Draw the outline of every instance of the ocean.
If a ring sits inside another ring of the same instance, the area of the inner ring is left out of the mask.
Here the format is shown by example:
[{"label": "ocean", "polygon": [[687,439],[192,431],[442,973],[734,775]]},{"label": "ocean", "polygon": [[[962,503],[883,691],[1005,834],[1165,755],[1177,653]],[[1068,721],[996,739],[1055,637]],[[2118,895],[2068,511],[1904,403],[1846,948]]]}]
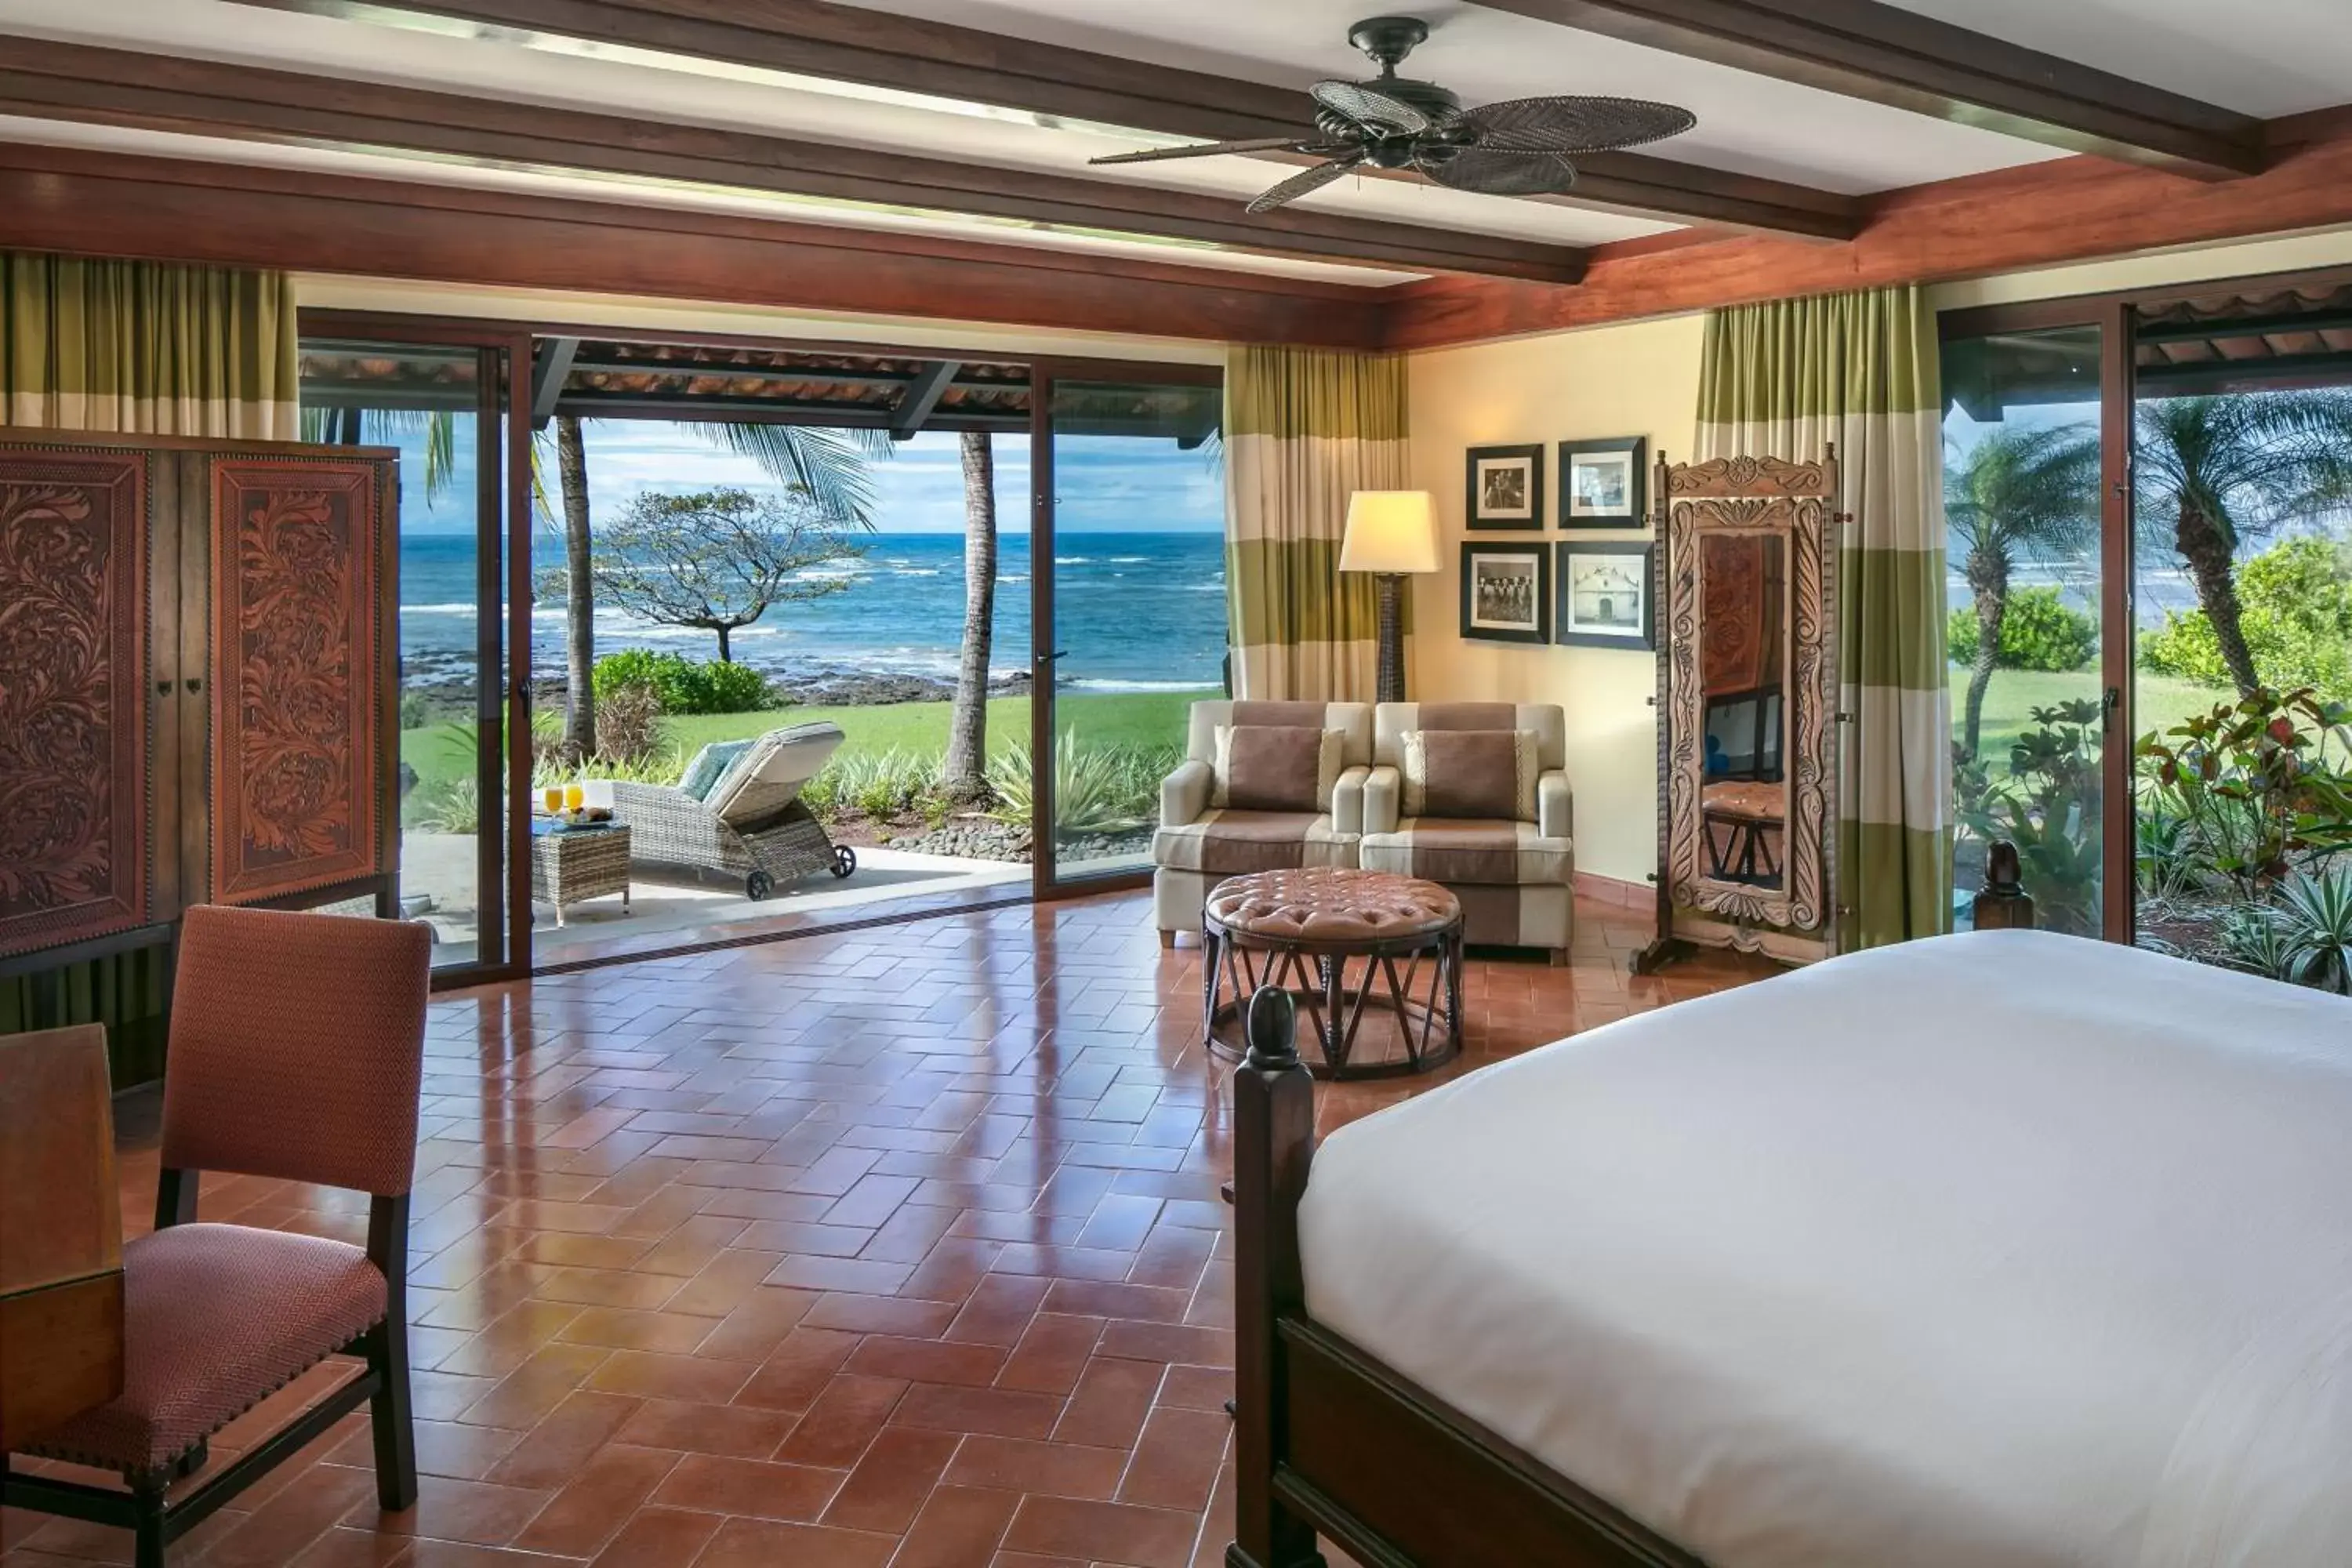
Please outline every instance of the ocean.
[{"label": "ocean", "polygon": [[[1063,532],[1055,564],[1060,675],[1066,687],[1098,690],[1186,689],[1218,685],[1227,642],[1223,539],[1212,531]],[[848,580],[847,589],[818,600],[781,605],[731,637],[734,658],[775,675],[803,679],[832,672],[954,677],[964,611],[963,536],[943,533],[876,534],[862,559],[824,569]],[[411,678],[471,669],[476,637],[474,541],[460,534],[411,534],[400,542],[401,647]],[[1000,536],[992,660],[998,675],[1029,669],[1032,566],[1027,534]],[[655,625],[600,605],[594,619],[598,654],[635,646],[715,658],[717,639],[708,631]],[[561,677],[564,665],[562,606],[543,601],[533,605],[534,670]],[[543,533],[534,541],[537,567],[561,566],[562,541]]]}]

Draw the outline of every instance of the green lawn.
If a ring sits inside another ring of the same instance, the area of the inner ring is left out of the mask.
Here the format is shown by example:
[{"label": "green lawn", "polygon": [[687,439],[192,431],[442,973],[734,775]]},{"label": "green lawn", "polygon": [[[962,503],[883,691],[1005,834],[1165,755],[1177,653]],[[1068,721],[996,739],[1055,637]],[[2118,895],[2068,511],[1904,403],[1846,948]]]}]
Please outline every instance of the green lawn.
[{"label": "green lawn", "polygon": [[[1987,689],[1979,754],[2003,761],[2018,735],[2033,727],[2029,712],[2036,706],[2053,706],[2071,700],[2097,700],[2102,689],[2097,669],[2066,673],[1997,670]],[[2229,694],[2225,689],[2140,673],[2135,688],[2134,735],[2167,730],[2193,713],[2206,710]],[[1969,672],[1963,666],[1951,667],[1951,699],[1956,733],[1964,708]]]},{"label": "green lawn", "polygon": [[[908,753],[942,753],[945,749],[951,704],[942,701],[852,707],[813,707],[735,714],[680,716],[664,721],[664,732],[688,759],[704,743],[754,735],[784,725],[826,721],[838,724],[847,736],[841,754],[895,750]],[[1132,693],[1074,693],[1062,696],[1057,704],[1063,729],[1074,729],[1087,742],[1106,744],[1182,746],[1191,702],[1216,693],[1204,690]],[[418,773],[421,788],[472,771],[471,731],[451,724],[433,724],[403,732],[401,755]],[[989,742],[992,754],[1029,737],[1030,699],[1016,695],[989,700]]]}]

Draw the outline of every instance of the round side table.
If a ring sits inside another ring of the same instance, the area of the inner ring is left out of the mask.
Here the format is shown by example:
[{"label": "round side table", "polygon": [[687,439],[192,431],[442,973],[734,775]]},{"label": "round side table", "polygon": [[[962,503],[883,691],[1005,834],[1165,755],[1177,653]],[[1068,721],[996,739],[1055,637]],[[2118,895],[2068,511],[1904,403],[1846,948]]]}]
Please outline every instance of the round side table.
[{"label": "round side table", "polygon": [[[1245,1043],[1223,1036],[1259,985],[1276,984],[1289,990],[1309,1026],[1301,1031],[1301,1057],[1318,1076],[1334,1079],[1376,1079],[1432,1071],[1460,1051],[1463,912],[1456,896],[1438,884],[1393,874],[1336,868],[1265,872],[1229,878],[1211,890],[1202,916],[1204,1037],[1211,1051],[1228,1060],[1241,1059]],[[1367,1010],[1392,1017],[1404,1054],[1367,1061],[1354,1056]],[[1356,983],[1349,985],[1347,972],[1351,959],[1363,965]]]}]

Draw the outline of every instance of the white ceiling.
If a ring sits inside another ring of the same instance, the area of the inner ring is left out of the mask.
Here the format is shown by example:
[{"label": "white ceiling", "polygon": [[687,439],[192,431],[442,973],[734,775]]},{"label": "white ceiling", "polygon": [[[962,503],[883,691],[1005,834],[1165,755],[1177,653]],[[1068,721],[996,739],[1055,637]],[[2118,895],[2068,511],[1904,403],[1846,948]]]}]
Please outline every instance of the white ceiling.
[{"label": "white ceiling", "polygon": [[[352,21],[211,0],[0,0],[0,29],[62,39],[784,135],[1244,199],[1287,172],[1277,165],[1231,157],[1089,170],[1091,156],[1171,141],[1114,127],[1047,123],[1018,112],[415,17]],[[1859,194],[2038,162],[2060,154],[2038,145],[1451,0],[1412,5],[1433,33],[1405,68],[1479,102],[1553,91],[1663,98],[1694,110],[1698,128],[1654,150],[1685,162]],[[2257,0],[2263,26],[2212,0],[1896,0],[1911,8],[2266,117],[2352,99],[2352,0]],[[1374,0],[855,0],[874,8],[1302,89],[1320,76],[1370,74],[1344,37]],[[0,120],[0,136],[564,194],[1129,254],[1379,285],[1404,274],[1213,251],[1167,241],[1078,236],[1051,227],[504,165],[488,168],[396,154],[264,148],[207,139]],[[1590,245],[1661,232],[1675,226],[1552,204],[1471,195],[1415,183],[1354,178],[1306,199],[1328,211],[1570,245]]]}]

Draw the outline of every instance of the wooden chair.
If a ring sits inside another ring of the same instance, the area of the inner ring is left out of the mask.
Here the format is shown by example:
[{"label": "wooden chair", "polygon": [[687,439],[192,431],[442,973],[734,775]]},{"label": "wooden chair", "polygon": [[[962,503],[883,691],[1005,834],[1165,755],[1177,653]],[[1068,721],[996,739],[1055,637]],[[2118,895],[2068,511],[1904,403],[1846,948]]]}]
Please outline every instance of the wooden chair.
[{"label": "wooden chair", "polygon": [[[4,1503],[134,1530],[136,1568],[163,1568],[166,1545],[362,1404],[371,1405],[380,1504],[389,1511],[411,1507],[416,1496],[404,1291],[429,961],[428,933],[422,924],[199,906],[184,916],[167,1059],[155,1230],[123,1247],[125,1374],[121,1395],[36,1436],[20,1451],[120,1473],[127,1490],[10,1471],[0,1479]],[[256,1227],[197,1222],[197,1189],[205,1170],[368,1192],[372,1198],[366,1246]],[[362,1355],[365,1371],[182,1497],[166,1498],[172,1483],[204,1466],[211,1436],[297,1376],[338,1351]]]}]

